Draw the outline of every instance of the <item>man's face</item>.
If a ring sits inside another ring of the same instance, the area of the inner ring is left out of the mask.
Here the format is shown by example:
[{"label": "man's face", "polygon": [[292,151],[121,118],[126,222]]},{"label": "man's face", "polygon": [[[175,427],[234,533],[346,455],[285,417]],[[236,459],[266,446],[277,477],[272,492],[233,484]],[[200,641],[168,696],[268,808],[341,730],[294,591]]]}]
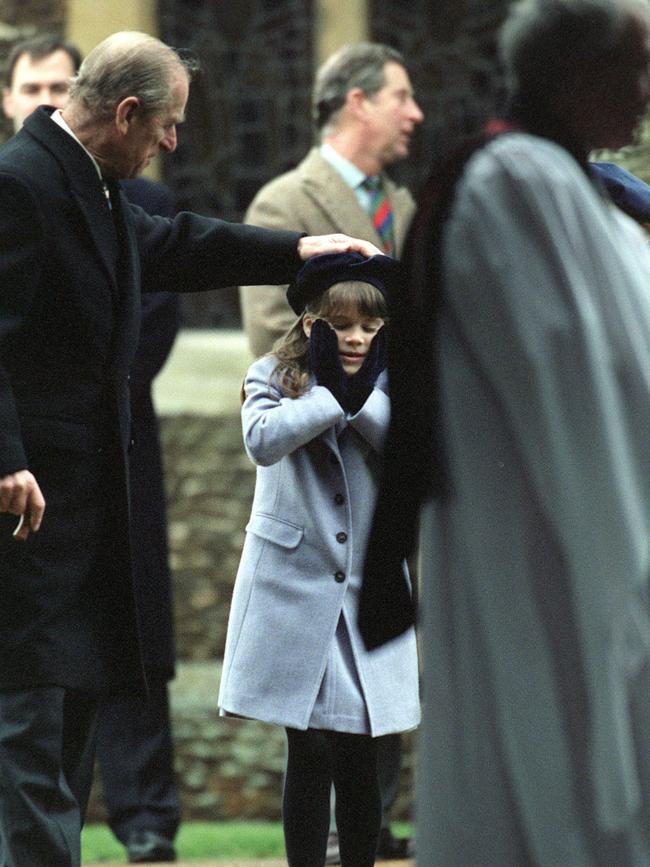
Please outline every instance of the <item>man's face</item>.
[{"label": "man's face", "polygon": [[172,80],[171,96],[167,107],[162,112],[155,114],[141,114],[136,110],[127,132],[122,140],[111,164],[106,166],[107,171],[117,177],[124,178],[134,178],[141,174],[155,156],[162,152],[174,152],[177,144],[176,128],[184,119],[189,87],[187,76],[183,70],[173,73]]},{"label": "man's face", "polygon": [[414,98],[410,79],[405,69],[398,63],[390,61],[384,65],[384,86],[371,97],[367,98],[367,131],[368,149],[383,167],[408,156],[411,137],[416,125],[422,122],[424,116]]},{"label": "man's face", "polygon": [[36,61],[27,53],[20,55],[14,67],[11,86],[3,89],[3,109],[6,116],[13,120],[14,130],[18,131],[26,118],[40,105],[47,104],[61,109],[68,99],[69,80],[75,73],[73,62],[69,54],[63,50],[58,50]]}]

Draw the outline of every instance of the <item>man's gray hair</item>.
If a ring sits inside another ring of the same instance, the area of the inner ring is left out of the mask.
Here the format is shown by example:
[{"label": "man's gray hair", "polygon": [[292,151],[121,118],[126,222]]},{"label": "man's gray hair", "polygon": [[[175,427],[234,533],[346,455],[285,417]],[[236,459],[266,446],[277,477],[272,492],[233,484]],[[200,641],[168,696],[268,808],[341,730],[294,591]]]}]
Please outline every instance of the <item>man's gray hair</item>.
[{"label": "man's gray hair", "polygon": [[573,73],[586,63],[601,64],[615,58],[620,50],[621,38],[634,14],[648,20],[649,8],[646,0],[519,0],[512,5],[499,33],[499,52],[510,91],[523,93],[530,97],[543,97],[544,93],[557,92],[558,88],[569,87]]},{"label": "man's gray hair", "polygon": [[133,31],[127,31],[114,34],[100,43],[91,51],[82,64],[76,77],[71,80],[70,101],[84,104],[87,110],[95,115],[110,114],[121,100],[129,96],[137,97],[145,113],[161,112],[169,103],[174,72],[184,70],[190,79],[197,66],[192,62],[184,60],[175,50],[150,35]]},{"label": "man's gray hair", "polygon": [[315,126],[321,133],[336,121],[336,116],[344,104],[349,90],[359,87],[369,98],[373,96],[385,85],[384,67],[387,62],[393,62],[405,67],[404,57],[395,48],[379,43],[362,42],[354,44],[345,45],[326,60],[317,72],[312,93],[312,113]]}]

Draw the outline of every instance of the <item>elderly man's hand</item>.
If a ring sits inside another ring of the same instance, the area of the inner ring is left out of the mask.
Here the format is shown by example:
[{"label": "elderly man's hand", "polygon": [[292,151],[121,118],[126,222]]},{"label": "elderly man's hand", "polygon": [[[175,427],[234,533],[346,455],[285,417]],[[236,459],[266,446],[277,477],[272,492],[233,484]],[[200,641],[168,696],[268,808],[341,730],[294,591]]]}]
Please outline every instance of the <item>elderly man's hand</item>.
[{"label": "elderly man's hand", "polygon": [[298,254],[302,260],[307,260],[313,256],[328,253],[341,253],[351,251],[357,252],[366,257],[370,257],[374,255],[381,255],[382,251],[369,241],[353,238],[343,234],[330,234],[318,236],[306,236],[299,239],[298,246]]},{"label": "elderly man's hand", "polygon": [[29,535],[30,531],[36,532],[40,527],[45,507],[45,501],[38,484],[31,472],[25,469],[0,478],[0,512],[6,512],[19,516],[20,520],[13,536],[20,541],[25,541]]}]

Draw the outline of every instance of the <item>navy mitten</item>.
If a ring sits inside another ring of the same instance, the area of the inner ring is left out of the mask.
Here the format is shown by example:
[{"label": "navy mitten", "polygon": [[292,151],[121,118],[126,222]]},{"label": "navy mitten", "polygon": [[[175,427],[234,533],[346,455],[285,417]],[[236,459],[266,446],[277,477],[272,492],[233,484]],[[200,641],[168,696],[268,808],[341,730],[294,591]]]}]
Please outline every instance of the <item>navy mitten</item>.
[{"label": "navy mitten", "polygon": [[385,369],[387,362],[387,327],[383,326],[375,336],[360,368],[357,373],[347,379],[344,408],[349,413],[353,415],[357,413],[365,403],[372,391],[379,375]]},{"label": "navy mitten", "polygon": [[348,378],[340,362],[338,343],[338,336],[328,323],[322,319],[316,319],[312,325],[309,340],[309,358],[310,368],[318,384],[328,388],[341,406],[345,409],[346,382]]}]

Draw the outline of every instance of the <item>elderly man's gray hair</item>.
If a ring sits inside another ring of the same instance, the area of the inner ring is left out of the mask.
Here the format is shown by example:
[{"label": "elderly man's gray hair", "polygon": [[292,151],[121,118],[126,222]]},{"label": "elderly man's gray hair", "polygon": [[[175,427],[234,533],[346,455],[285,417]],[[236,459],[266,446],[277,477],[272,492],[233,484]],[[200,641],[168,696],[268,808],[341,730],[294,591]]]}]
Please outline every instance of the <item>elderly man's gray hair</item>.
[{"label": "elderly man's gray hair", "polygon": [[322,132],[336,121],[336,116],[345,102],[347,93],[354,88],[359,88],[369,97],[373,96],[385,85],[384,67],[387,62],[394,62],[402,66],[405,65],[403,56],[394,48],[378,43],[363,42],[344,46],[327,59],[317,72],[312,93],[312,114],[316,128]]},{"label": "elderly man's gray hair", "polygon": [[83,104],[87,110],[94,114],[100,115],[112,112],[117,104],[128,95],[137,97],[145,113],[155,113],[163,110],[169,104],[174,71],[184,70],[190,79],[197,66],[193,60],[185,60],[173,49],[151,36],[136,32],[122,32],[110,36],[93,49],[81,65],[77,76],[73,78],[70,90],[70,100]]},{"label": "elderly man's gray hair", "polygon": [[649,8],[646,0],[519,0],[512,5],[499,34],[499,51],[510,91],[538,97],[566,86],[576,69],[587,61],[596,64],[607,63],[608,58],[613,59],[620,48],[621,38],[633,14],[649,19]]}]

